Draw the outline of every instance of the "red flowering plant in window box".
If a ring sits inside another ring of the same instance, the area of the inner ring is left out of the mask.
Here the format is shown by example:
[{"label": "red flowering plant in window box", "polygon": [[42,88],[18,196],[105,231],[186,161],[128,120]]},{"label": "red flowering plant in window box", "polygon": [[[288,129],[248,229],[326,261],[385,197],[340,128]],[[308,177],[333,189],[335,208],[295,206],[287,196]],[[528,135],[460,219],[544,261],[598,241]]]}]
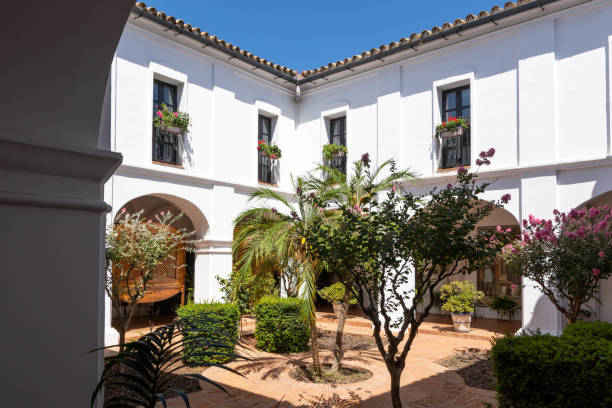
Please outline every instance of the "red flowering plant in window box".
[{"label": "red flowering plant in window box", "polygon": [[453,117],[449,117],[447,121],[441,123],[440,125],[436,126],[436,132],[439,137],[444,138],[458,136],[463,134],[465,130],[469,127],[469,122],[467,119],[460,117],[459,118]]},{"label": "red flowering plant in window box", "polygon": [[166,105],[162,103],[161,107],[155,113],[153,123],[155,127],[160,128],[164,130],[186,133],[191,125],[190,117],[188,113],[179,111],[175,112],[170,111]]},{"label": "red flowering plant in window box", "polygon": [[278,159],[282,157],[282,152],[281,150],[277,145],[273,144],[269,144],[264,141],[265,140],[260,140],[259,142],[258,140],[257,150],[261,152],[267,157],[271,159]]}]

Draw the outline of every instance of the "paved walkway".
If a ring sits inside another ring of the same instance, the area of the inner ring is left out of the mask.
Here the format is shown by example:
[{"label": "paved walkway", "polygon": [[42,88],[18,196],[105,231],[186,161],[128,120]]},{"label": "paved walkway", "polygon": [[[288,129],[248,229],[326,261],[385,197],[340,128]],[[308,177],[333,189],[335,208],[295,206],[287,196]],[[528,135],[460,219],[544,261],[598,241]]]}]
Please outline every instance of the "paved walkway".
[{"label": "paved walkway", "polygon": [[[203,375],[227,387],[228,395],[208,384],[202,383],[203,390],[189,395],[192,408],[218,407],[223,408],[293,408],[298,407],[339,408],[358,407],[369,408],[390,407],[391,402],[388,394],[389,376],[377,350],[373,349],[348,351],[343,360],[345,364],[363,367],[373,372],[373,377],[364,382],[342,385],[312,384],[294,381],[289,375],[289,371],[309,361],[309,353],[286,355],[269,354],[252,349],[243,350],[253,361],[233,361],[229,366],[239,371],[244,377],[215,367],[206,370]],[[494,392],[466,386],[460,376],[453,371],[433,362],[467,348],[490,348],[489,341],[425,334],[420,334],[413,343],[401,381],[401,397],[405,407],[416,408],[484,408],[486,402],[497,407]],[[346,327],[346,331],[355,334],[372,334],[369,328],[351,325]],[[184,407],[184,403],[179,400],[171,400],[168,407]],[[333,323],[321,322],[321,328],[331,330],[335,328]],[[323,361],[331,361],[331,352],[322,352]]]}]

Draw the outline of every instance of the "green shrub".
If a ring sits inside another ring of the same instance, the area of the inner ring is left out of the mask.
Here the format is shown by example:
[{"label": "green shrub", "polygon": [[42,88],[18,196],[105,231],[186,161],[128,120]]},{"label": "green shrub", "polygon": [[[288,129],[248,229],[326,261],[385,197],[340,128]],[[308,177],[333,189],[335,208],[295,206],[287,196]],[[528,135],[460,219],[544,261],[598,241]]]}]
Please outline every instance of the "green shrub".
[{"label": "green shrub", "polygon": [[[224,363],[231,360],[230,356],[219,355],[209,356],[194,356],[195,353],[217,352],[226,353],[233,353],[236,340],[239,320],[240,316],[238,308],[235,304],[227,303],[203,303],[199,304],[189,304],[181,307],[177,310],[177,314],[184,324],[184,333],[185,338],[184,355],[188,363],[192,364],[213,363]],[[198,339],[202,340],[202,333],[207,334],[206,338],[208,342],[224,344],[229,347],[212,347],[198,344]]]},{"label": "green shrub", "polygon": [[306,350],[309,342],[310,332],[308,325],[304,320],[302,312],[303,308],[303,301],[296,298],[281,298],[273,296],[265,296],[255,308],[255,315],[257,320],[255,332],[255,336],[257,348],[269,352],[283,353],[284,352],[297,352]]},{"label": "green shrub", "polygon": [[579,335],[555,337],[548,335],[536,334],[531,336],[505,337],[496,340],[492,350],[493,365],[497,383],[498,400],[501,408],[517,408],[528,407],[537,408],[608,407],[612,406],[612,342],[601,338],[583,337]]},{"label": "green shrub", "polygon": [[513,300],[505,296],[503,297],[498,297],[496,296],[491,303],[490,308],[496,311],[498,317],[504,319],[508,320],[512,320],[516,311],[518,310],[519,304]]},{"label": "green shrub", "polygon": [[[345,296],[346,287],[343,283],[338,282],[326,287],[325,287],[317,291],[320,296],[325,300],[331,303],[343,303]],[[357,304],[357,300],[353,294],[349,292],[349,304],[353,305]]]},{"label": "green shrub", "polygon": [[453,281],[447,284],[442,285],[441,290],[440,299],[444,302],[441,309],[453,313],[473,313],[474,311],[476,302],[484,297],[484,293],[477,290],[471,282],[466,280],[467,281]]},{"label": "green shrub", "polygon": [[563,337],[568,338],[573,338],[577,337],[586,338],[598,338],[605,339],[612,342],[612,324],[598,321],[596,322],[579,322],[573,323],[567,326],[563,333]]}]

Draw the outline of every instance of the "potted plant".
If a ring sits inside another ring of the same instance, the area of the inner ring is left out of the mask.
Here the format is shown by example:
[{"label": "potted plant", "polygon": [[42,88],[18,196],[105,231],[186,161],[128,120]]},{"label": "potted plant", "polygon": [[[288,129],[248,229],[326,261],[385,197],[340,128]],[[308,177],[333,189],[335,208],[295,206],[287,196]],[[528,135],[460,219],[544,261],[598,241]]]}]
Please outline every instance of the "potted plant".
[{"label": "potted plant", "polygon": [[264,141],[265,140],[260,140],[259,142],[258,140],[257,150],[261,152],[267,157],[274,160],[278,159],[282,157],[282,152],[280,148],[276,145],[274,144],[269,144]]},{"label": "potted plant", "polygon": [[464,131],[469,127],[469,122],[465,118],[461,118],[449,117],[447,121],[443,122],[436,127],[436,131],[437,135],[441,138],[446,138],[458,136],[463,135]]},{"label": "potted plant", "polygon": [[[319,295],[325,300],[333,304],[333,308],[336,315],[339,316],[342,311],[344,299],[345,299],[345,287],[340,281],[334,284],[324,288],[318,291]],[[357,300],[352,294],[349,298],[349,305],[353,305],[357,303]]]},{"label": "potted plant", "polygon": [[181,134],[186,133],[191,125],[190,117],[188,113],[179,111],[173,112],[168,109],[167,105],[162,103],[161,107],[156,112],[153,122],[154,126],[168,132],[177,133]]},{"label": "potted plant", "polygon": [[343,145],[340,145],[332,143],[331,144],[327,144],[323,146],[322,153],[324,160],[329,161],[335,158],[343,156],[347,153],[347,147]]},{"label": "potted plant", "polygon": [[490,307],[497,312],[498,318],[508,320],[513,320],[514,314],[518,308],[519,304],[513,300],[505,296],[503,297],[495,297],[491,303]]},{"label": "potted plant", "polygon": [[474,311],[476,302],[484,297],[484,293],[476,290],[473,284],[469,281],[454,281],[441,286],[441,293],[440,297],[443,302],[442,309],[451,313],[455,330],[459,332],[470,332],[471,315]]}]

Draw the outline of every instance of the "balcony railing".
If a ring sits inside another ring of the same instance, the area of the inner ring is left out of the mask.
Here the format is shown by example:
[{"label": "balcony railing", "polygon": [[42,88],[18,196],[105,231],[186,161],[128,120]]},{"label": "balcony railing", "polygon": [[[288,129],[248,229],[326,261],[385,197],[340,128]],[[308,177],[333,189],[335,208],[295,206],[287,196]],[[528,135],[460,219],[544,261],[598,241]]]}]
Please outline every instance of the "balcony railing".
[{"label": "balcony railing", "polygon": [[447,135],[439,135],[440,149],[440,168],[450,168],[468,165],[470,164],[470,134],[469,129],[465,129],[459,128],[460,131],[448,132]]},{"label": "balcony railing", "polygon": [[337,170],[342,174],[346,174],[346,162],[347,160],[345,152],[340,152],[336,154],[330,159],[324,159],[324,165],[329,168]]},{"label": "balcony railing", "polygon": [[272,159],[267,156],[264,152],[258,150],[258,181],[274,185],[278,183],[278,172],[278,159]]}]

